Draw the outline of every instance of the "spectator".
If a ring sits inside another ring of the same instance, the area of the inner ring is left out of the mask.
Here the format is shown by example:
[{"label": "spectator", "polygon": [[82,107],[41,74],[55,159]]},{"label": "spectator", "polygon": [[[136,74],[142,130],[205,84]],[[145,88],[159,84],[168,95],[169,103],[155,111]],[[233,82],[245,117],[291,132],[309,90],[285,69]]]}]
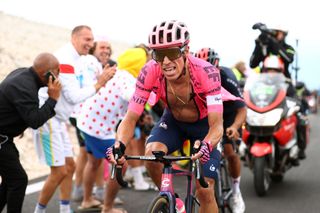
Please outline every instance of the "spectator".
[{"label": "spectator", "polygon": [[[41,53],[35,59],[31,68],[19,68],[10,73],[0,84],[0,171],[0,175],[2,179],[0,186],[0,213],[7,203],[7,212],[22,212],[22,206],[28,181],[28,177],[19,160],[19,153],[13,141],[13,138],[23,133],[26,128],[30,127],[35,129],[41,126],[49,119],[55,115],[54,107],[60,95],[61,85],[57,78],[59,75],[59,62],[52,54],[46,53]],[[38,91],[43,86],[48,86],[48,98],[44,99],[44,103],[39,109]],[[48,72],[51,76],[49,78]]]}]

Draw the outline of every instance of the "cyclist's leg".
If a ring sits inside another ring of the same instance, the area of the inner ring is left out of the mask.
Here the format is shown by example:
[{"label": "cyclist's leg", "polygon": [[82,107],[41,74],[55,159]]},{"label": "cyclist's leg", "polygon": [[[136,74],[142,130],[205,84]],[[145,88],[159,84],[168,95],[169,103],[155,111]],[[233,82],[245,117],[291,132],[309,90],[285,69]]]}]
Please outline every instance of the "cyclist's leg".
[{"label": "cyclist's leg", "polygon": [[224,136],[223,138],[224,154],[228,162],[228,170],[231,177],[233,181],[233,192],[235,193],[239,193],[240,191],[239,187],[240,181],[241,164],[240,159],[238,155],[234,150],[234,148],[233,141],[229,140],[228,138]]},{"label": "cyclist's leg", "polygon": [[217,171],[219,170],[220,166],[221,152],[216,149],[214,149],[210,154],[210,159],[207,163],[203,164],[203,171],[205,178],[205,180],[209,183],[209,187],[205,188],[201,187],[199,183],[196,184],[196,195],[200,202],[200,206],[199,211],[200,213],[209,212],[218,212],[218,207],[215,199],[215,195],[214,190],[215,180],[218,176]]},{"label": "cyclist's leg", "polygon": [[[207,163],[203,164],[203,172],[205,179],[209,184],[209,188],[204,188],[199,185],[201,184],[196,183],[196,195],[200,202],[200,206],[199,211],[200,213],[211,212],[218,212],[217,204],[215,198],[214,188],[215,180],[218,176],[217,172],[220,167],[221,154],[216,147],[210,154],[210,159]],[[185,131],[187,132],[188,136],[192,142],[198,139],[203,140],[207,134],[209,129],[208,122],[208,118],[206,118],[194,123],[190,124],[186,124],[182,125]]]},{"label": "cyclist's leg", "polygon": [[245,208],[245,205],[241,194],[240,187],[240,182],[241,164],[240,159],[238,155],[235,151],[234,142],[230,140],[226,137],[224,136],[223,140],[224,148],[224,155],[228,162],[228,168],[230,177],[231,175],[232,183],[232,199],[231,197],[233,211],[242,212],[244,212]]},{"label": "cyclist's leg", "polygon": [[[155,125],[150,134],[150,136],[147,140],[146,149],[146,155],[152,155],[152,151],[163,151],[168,154],[169,154],[182,147],[184,140],[183,135],[176,123],[176,120],[173,118],[171,112],[165,111],[159,122]],[[156,185],[160,188],[161,177],[163,165],[161,163],[151,162],[146,162],[146,166],[148,173]]]}]

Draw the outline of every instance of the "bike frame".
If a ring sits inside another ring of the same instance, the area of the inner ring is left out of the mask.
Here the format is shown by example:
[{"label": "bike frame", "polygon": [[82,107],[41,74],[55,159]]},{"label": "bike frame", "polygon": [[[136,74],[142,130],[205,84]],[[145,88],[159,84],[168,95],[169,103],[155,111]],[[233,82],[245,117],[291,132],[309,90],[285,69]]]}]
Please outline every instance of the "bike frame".
[{"label": "bike frame", "polygon": [[173,169],[171,163],[167,164],[164,164],[164,166],[161,181],[161,185],[159,195],[162,196],[166,196],[168,199],[170,205],[169,206],[170,212],[175,212],[176,199],[174,190],[173,179],[174,176],[186,176],[187,178],[187,194],[185,200],[185,205],[186,211],[187,213],[191,213],[192,205],[192,200],[196,200],[196,199],[193,194],[193,181],[194,179],[193,174],[192,167],[191,163],[189,166],[189,170],[183,171],[185,170],[181,170]]}]

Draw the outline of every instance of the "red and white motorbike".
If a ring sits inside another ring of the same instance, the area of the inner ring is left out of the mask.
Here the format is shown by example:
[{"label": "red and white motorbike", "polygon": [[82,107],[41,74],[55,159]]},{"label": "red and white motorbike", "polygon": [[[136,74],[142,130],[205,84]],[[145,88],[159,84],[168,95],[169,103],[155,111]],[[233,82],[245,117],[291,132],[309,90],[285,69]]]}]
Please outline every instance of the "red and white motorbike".
[{"label": "red and white motorbike", "polygon": [[298,149],[297,142],[298,138],[296,129],[298,124],[297,114],[299,110],[298,103],[292,98],[286,97],[287,85],[285,77],[280,73],[263,73],[247,80],[244,90],[243,96],[247,106],[247,118],[242,137],[244,143],[240,147],[240,154],[242,153],[242,158],[248,166],[252,169],[254,177],[254,185],[256,193],[260,196],[265,195],[269,188],[271,181],[282,181],[284,173],[290,168],[299,164],[298,157]]}]

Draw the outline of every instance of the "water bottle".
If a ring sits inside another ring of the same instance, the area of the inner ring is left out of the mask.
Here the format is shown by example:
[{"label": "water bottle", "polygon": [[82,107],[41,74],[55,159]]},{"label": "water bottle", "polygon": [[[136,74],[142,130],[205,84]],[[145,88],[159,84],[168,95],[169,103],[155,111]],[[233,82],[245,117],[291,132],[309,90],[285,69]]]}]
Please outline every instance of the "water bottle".
[{"label": "water bottle", "polygon": [[186,213],[184,202],[179,198],[176,198],[176,213]]}]

